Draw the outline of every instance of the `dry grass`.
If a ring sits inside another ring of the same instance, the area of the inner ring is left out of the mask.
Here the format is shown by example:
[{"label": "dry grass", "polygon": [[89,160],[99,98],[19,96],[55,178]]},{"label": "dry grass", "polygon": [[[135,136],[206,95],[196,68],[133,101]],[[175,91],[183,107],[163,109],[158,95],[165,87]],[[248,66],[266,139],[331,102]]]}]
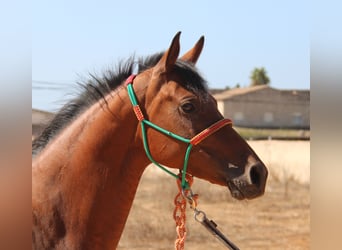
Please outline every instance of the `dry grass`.
[{"label": "dry grass", "polygon": [[[208,217],[216,222],[219,228],[224,233],[243,250],[253,249],[309,249],[310,243],[310,207],[309,184],[310,172],[309,152],[310,142],[258,141],[251,141],[251,145],[269,168],[270,176],[265,195],[259,199],[248,201],[237,201],[231,198],[227,188],[213,185],[201,180],[196,179],[193,188],[200,196],[199,209],[205,211]],[[174,249],[175,229],[174,222],[172,218],[173,206],[173,199],[177,191],[175,181],[154,167],[149,167],[142,178],[134,203],[118,248],[122,250],[131,249]],[[227,249],[192,218],[192,211],[188,209],[188,214],[187,226],[189,234],[186,243],[186,249],[202,250],[207,249]]]}]

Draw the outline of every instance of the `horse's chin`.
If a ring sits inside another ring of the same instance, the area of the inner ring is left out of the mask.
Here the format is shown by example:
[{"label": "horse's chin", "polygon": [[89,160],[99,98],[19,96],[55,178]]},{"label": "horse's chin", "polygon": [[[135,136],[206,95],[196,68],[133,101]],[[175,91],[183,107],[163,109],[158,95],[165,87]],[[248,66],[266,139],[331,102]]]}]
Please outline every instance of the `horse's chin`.
[{"label": "horse's chin", "polygon": [[244,200],[246,198],[242,191],[235,185],[233,181],[229,181],[228,180],[227,185],[230,191],[232,197],[238,200]]},{"label": "horse's chin", "polygon": [[242,181],[238,179],[234,179],[227,181],[227,185],[231,193],[232,197],[238,200],[249,199],[253,199],[258,197],[262,195],[263,193],[254,185],[249,185],[244,181]]}]

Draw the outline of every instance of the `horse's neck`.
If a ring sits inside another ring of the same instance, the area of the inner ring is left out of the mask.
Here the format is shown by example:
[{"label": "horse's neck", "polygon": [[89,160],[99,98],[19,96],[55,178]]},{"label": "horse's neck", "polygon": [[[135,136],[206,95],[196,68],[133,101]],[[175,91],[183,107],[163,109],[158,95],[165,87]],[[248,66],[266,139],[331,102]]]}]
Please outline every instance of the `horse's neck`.
[{"label": "horse's neck", "polygon": [[[108,99],[108,107],[95,104],[68,127],[35,158],[33,169],[33,202],[34,224],[43,235],[36,237],[36,241],[43,240],[49,242],[48,248],[76,249],[83,248],[102,249],[115,248],[119,240],[135,195],[136,189],[144,169],[148,162],[141,147],[141,142],[136,140],[137,122],[125,92],[121,91]],[[38,239],[43,236],[48,239]]]}]

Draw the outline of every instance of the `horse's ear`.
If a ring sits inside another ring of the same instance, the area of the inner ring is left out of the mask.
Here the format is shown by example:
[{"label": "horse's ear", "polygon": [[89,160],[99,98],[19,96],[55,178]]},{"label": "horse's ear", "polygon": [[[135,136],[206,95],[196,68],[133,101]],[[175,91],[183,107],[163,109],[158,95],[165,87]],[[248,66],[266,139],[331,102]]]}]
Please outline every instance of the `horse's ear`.
[{"label": "horse's ear", "polygon": [[160,73],[169,71],[175,63],[178,57],[180,49],[180,44],[179,40],[181,32],[178,32],[174,37],[169,48],[164,54],[154,68],[156,72]]},{"label": "horse's ear", "polygon": [[181,60],[190,62],[194,64],[196,64],[197,61],[200,55],[203,48],[204,42],[204,36],[201,36],[201,37],[197,42],[194,47],[185,54],[180,58]]}]

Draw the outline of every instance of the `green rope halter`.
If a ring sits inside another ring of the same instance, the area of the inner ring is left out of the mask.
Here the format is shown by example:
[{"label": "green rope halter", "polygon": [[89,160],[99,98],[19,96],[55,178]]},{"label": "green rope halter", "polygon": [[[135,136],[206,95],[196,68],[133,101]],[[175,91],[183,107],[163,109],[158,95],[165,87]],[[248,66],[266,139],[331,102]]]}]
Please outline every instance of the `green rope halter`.
[{"label": "green rope halter", "polygon": [[128,94],[136,114],[140,111],[138,119],[140,123],[141,127],[142,134],[143,140],[143,145],[147,156],[151,162],[167,173],[175,178],[179,179],[179,176],[175,174],[163,166],[154,159],[151,154],[148,143],[146,131],[146,126],[149,126],[154,129],[170,137],[188,144],[188,146],[185,154],[183,167],[182,174],[182,179],[181,184],[183,189],[188,189],[189,185],[186,180],[186,174],[188,162],[190,154],[192,147],[191,140],[175,134],[167,130],[162,128],[147,120],[142,116],[140,108],[135,94],[133,89],[132,82],[127,84]]},{"label": "green rope halter", "polygon": [[163,166],[154,159],[151,154],[148,143],[146,131],[146,125],[158,131],[163,134],[187,144],[187,148],[185,153],[183,166],[182,173],[181,185],[183,190],[189,189],[190,188],[189,184],[186,179],[186,174],[189,158],[191,152],[192,146],[197,144],[207,137],[228,124],[232,124],[232,121],[228,119],[224,119],[220,120],[198,134],[191,139],[185,138],[160,127],[153,123],[145,119],[143,114],[139,106],[133,87],[133,81],[136,75],[131,75],[125,82],[130,100],[133,106],[133,109],[138,120],[140,122],[143,140],[143,145],[147,156],[149,160],[161,169],[170,175],[179,180],[179,176],[175,174]]}]

